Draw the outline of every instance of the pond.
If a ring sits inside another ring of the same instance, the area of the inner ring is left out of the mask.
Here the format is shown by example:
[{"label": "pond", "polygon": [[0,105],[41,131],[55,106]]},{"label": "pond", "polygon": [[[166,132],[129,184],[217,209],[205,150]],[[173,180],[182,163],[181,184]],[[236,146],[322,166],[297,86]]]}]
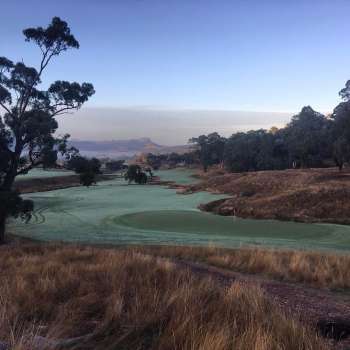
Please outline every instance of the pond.
[{"label": "pond", "polygon": [[[268,220],[252,220],[218,216],[197,210],[199,204],[226,197],[203,192],[187,195],[176,194],[176,190],[160,186],[128,185],[122,178],[103,182],[89,188],[75,187],[47,192],[35,193],[25,196],[34,200],[35,210],[32,220],[27,225],[18,221],[12,223],[12,231],[23,236],[48,241],[61,241],[94,243],[133,244],[214,245],[228,247],[236,247],[242,245],[259,245],[290,248],[350,250],[350,226],[326,224],[309,224]],[[197,181],[188,170],[169,170],[157,172],[163,180],[173,180],[179,183],[189,183]]]}]

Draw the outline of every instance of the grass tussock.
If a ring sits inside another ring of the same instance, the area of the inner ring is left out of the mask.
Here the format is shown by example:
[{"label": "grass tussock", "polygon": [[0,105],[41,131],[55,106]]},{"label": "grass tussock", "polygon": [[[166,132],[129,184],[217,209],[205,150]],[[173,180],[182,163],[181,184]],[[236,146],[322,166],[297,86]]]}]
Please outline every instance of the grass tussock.
[{"label": "grass tussock", "polygon": [[28,350],[32,348],[28,343],[34,334],[53,339],[67,339],[86,335],[90,336],[71,347],[73,349],[168,350],[232,350],[314,349],[321,350],[325,348],[315,334],[302,326],[296,321],[283,315],[273,304],[265,298],[261,290],[236,283],[227,289],[220,288],[211,280],[198,278],[189,271],[178,269],[171,263],[134,250],[116,250],[55,246],[27,246],[0,249],[0,340],[10,342],[16,350]]},{"label": "grass tussock", "polygon": [[350,289],[350,256],[319,252],[314,252],[291,250],[282,250],[255,248],[224,249],[212,247],[168,247],[149,248],[142,248],[152,253],[168,257],[173,257],[195,261],[204,262],[214,266],[230,269],[234,271],[255,274],[261,274],[274,279],[307,284],[316,287],[335,289]]}]

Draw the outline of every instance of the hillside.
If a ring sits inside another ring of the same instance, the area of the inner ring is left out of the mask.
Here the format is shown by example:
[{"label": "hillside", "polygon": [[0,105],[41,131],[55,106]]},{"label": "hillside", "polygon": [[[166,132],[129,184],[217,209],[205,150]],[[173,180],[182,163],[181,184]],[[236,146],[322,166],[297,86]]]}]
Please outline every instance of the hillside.
[{"label": "hillside", "polygon": [[206,190],[211,192],[228,194],[232,197],[201,205],[201,209],[223,215],[234,215],[245,218],[291,220],[307,222],[326,222],[350,224],[350,171],[339,172],[335,167],[330,169],[309,169],[236,173],[226,173],[216,170],[200,175],[203,182],[188,187],[187,191],[193,191]]},{"label": "hillside", "polygon": [[180,153],[186,152],[190,146],[183,145],[177,146],[168,146],[160,145],[154,142],[150,138],[144,137],[146,138],[119,140],[101,141],[83,140],[71,140],[69,144],[79,149],[81,154],[88,156],[118,158],[131,157],[137,154],[146,153],[151,153],[158,154],[175,152]]}]

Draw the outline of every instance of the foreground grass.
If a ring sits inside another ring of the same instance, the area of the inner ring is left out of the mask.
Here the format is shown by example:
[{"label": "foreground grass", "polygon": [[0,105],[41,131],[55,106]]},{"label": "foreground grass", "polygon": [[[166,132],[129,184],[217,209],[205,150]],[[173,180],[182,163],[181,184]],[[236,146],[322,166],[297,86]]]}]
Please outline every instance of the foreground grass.
[{"label": "foreground grass", "polygon": [[120,250],[59,246],[30,245],[19,247],[0,248],[0,339],[11,343],[15,350],[33,349],[28,344],[35,334],[51,339],[62,339],[90,335],[70,348],[79,349],[121,349],[140,350],[144,349],[213,350],[264,350],[327,349],[314,333],[302,326],[296,321],[283,315],[278,308],[265,298],[261,290],[236,283],[227,289],[220,288],[210,279],[199,279],[188,271],[180,271],[171,263],[131,249]]},{"label": "foreground grass", "polygon": [[301,283],[317,287],[333,289],[350,289],[350,256],[327,253],[290,250],[254,248],[227,249],[223,249],[212,247],[169,247],[165,246],[154,248],[141,248],[141,250],[163,256],[190,260],[204,262],[214,266],[230,269],[234,271],[248,273],[264,275],[274,279]]}]

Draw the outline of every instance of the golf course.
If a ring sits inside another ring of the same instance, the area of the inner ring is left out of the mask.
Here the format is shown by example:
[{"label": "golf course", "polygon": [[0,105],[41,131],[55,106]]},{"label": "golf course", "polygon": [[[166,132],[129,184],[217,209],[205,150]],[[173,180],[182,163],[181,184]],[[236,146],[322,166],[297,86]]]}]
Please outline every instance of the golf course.
[{"label": "golf course", "polygon": [[[74,187],[52,191],[27,194],[26,198],[34,200],[35,209],[32,219],[28,224],[18,220],[11,222],[11,231],[21,236],[46,241],[60,241],[103,244],[200,245],[212,245],[224,247],[235,247],[243,245],[257,245],[301,249],[324,250],[348,250],[350,246],[350,227],[345,225],[325,224],[312,224],[267,220],[242,219],[230,216],[226,217],[198,211],[198,205],[219,199],[226,196],[201,192],[185,195],[177,194],[176,190],[156,185],[129,185],[122,178],[101,182],[89,188],[83,187]],[[189,184],[196,181],[189,169],[161,170],[157,174],[163,180],[168,181],[172,180],[179,184]],[[37,170],[32,176],[44,177],[43,171]]]}]

